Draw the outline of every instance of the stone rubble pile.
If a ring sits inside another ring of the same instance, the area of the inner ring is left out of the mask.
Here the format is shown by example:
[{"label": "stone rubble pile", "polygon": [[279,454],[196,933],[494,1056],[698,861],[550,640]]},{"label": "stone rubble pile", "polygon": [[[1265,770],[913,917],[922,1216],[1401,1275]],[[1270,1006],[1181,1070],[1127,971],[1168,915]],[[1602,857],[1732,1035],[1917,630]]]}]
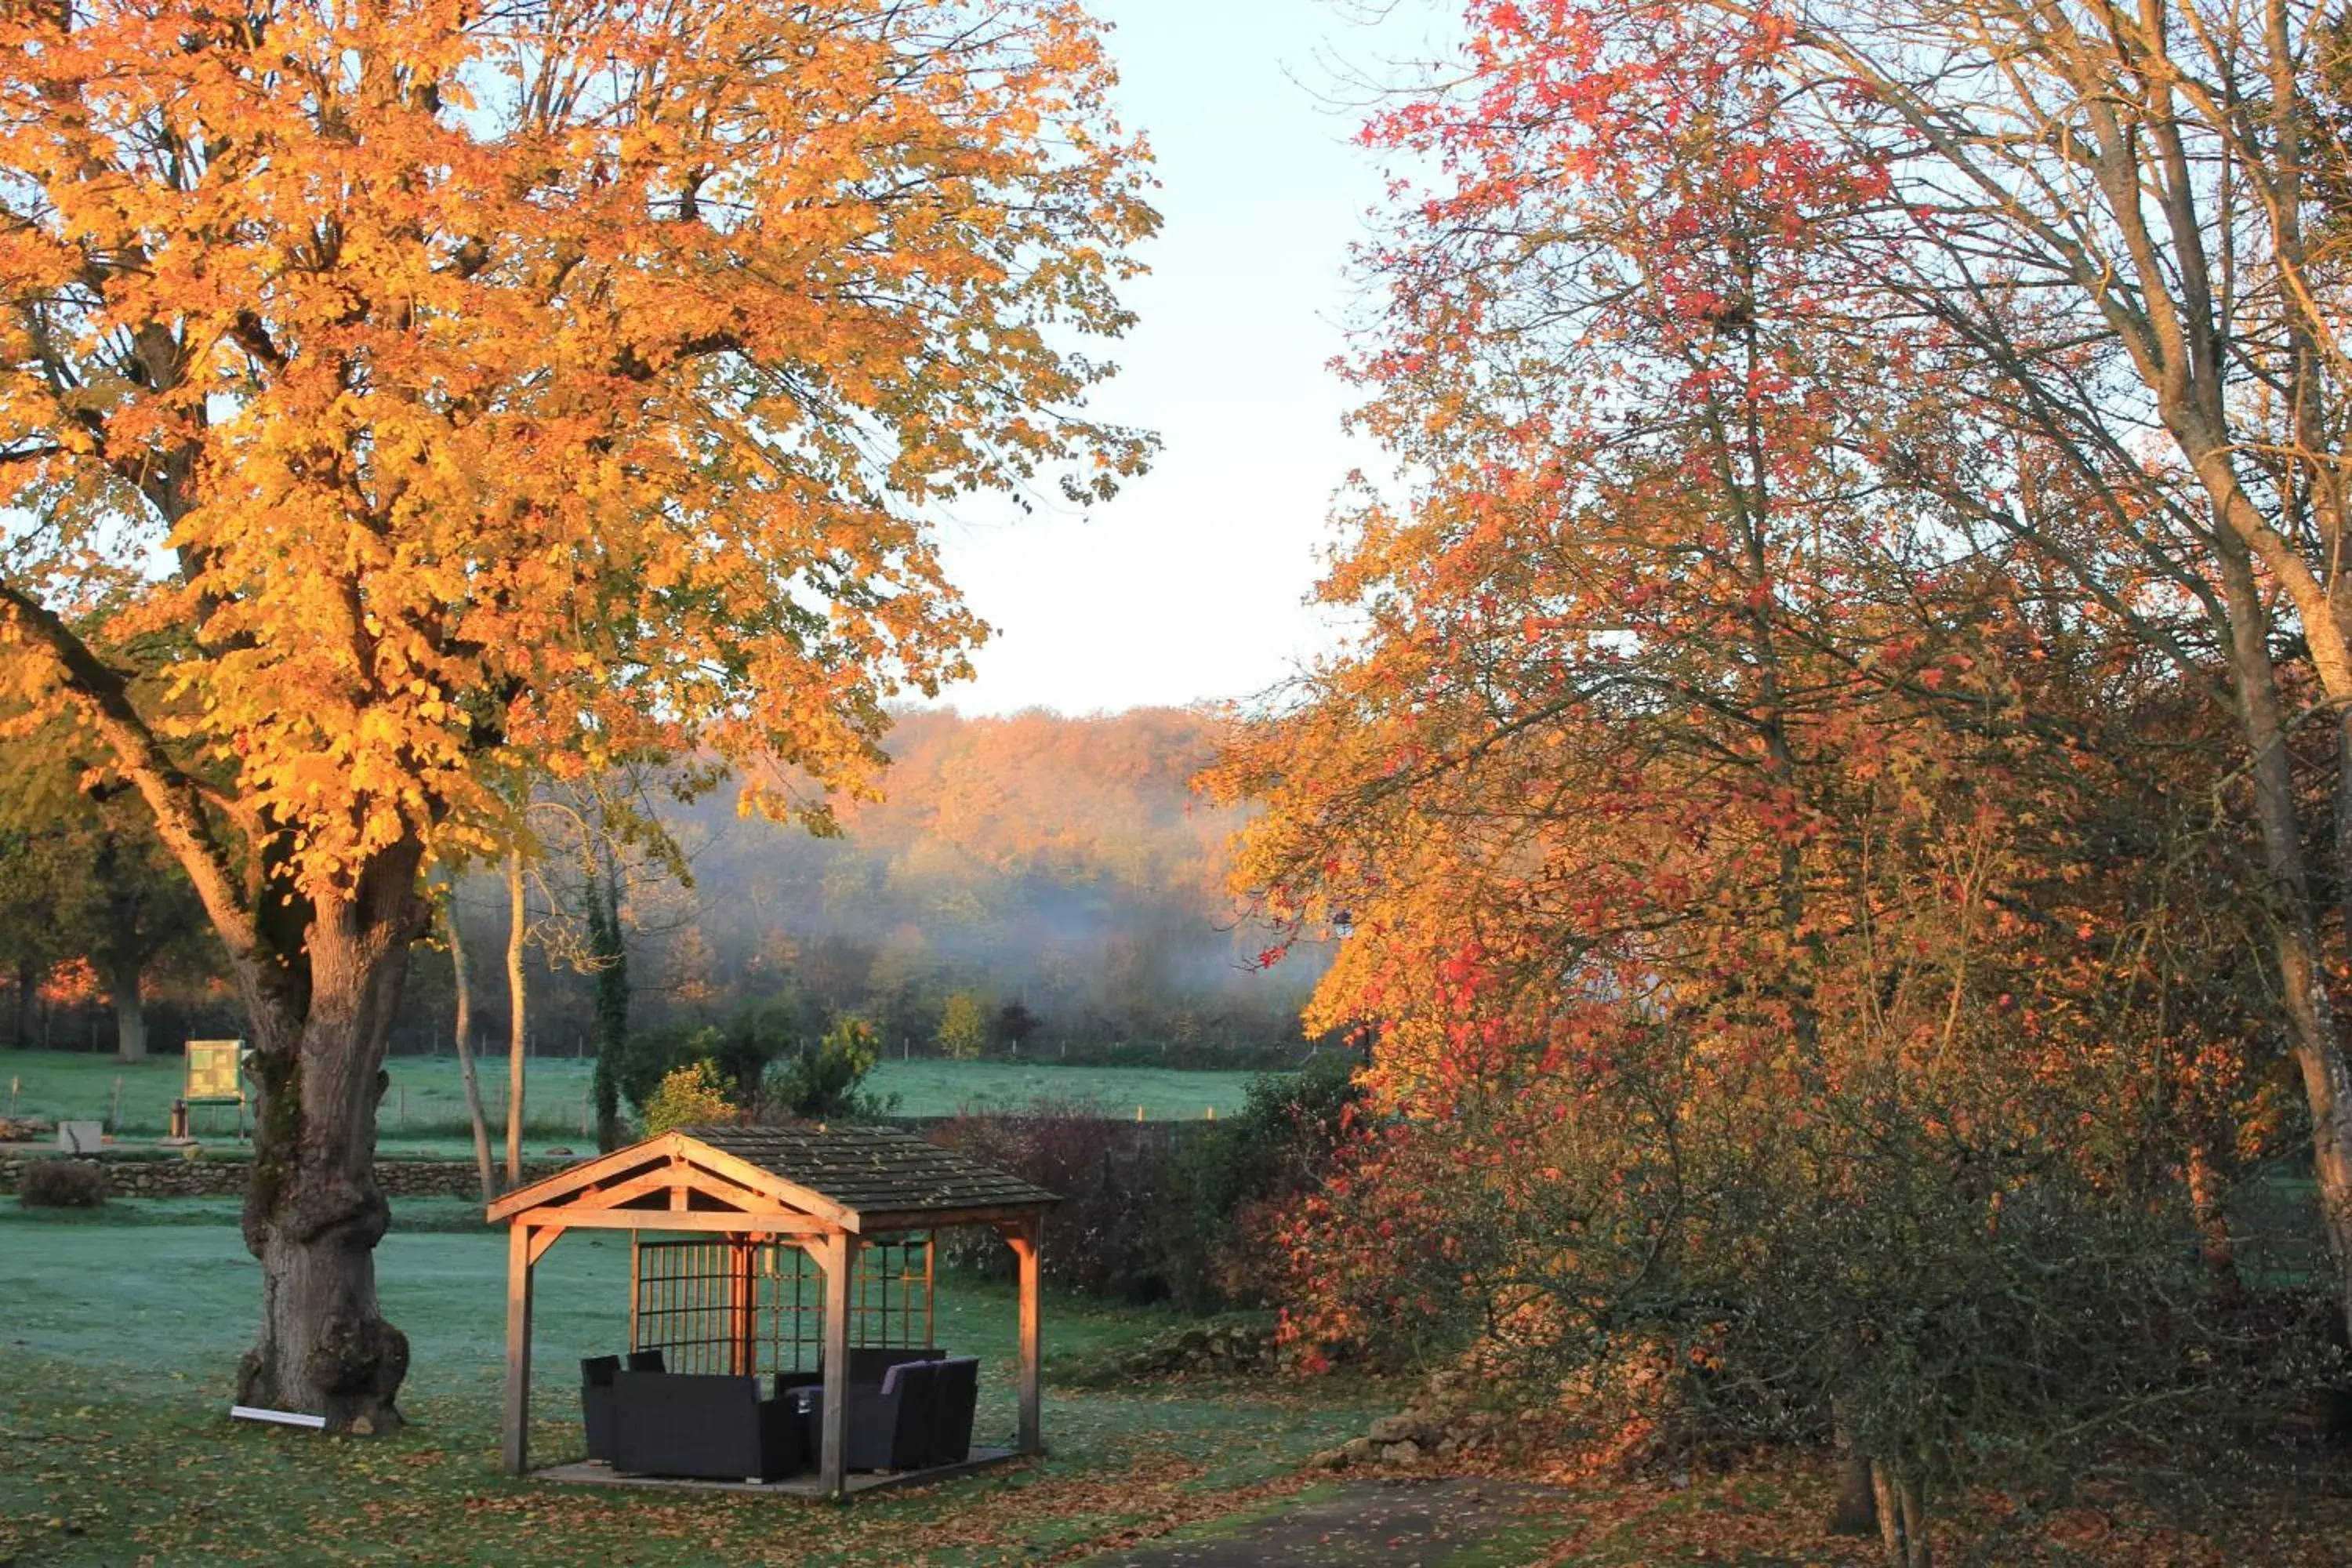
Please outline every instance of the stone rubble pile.
[{"label": "stone rubble pile", "polygon": [[1189,1327],[1154,1339],[1128,1355],[1120,1363],[1123,1373],[1139,1377],[1252,1373],[1272,1364],[1275,1352],[1275,1329],[1271,1321],[1220,1321]]},{"label": "stone rubble pile", "polygon": [[1433,1373],[1401,1413],[1376,1418],[1364,1434],[1310,1458],[1309,1467],[1330,1469],[1373,1464],[1408,1468],[1444,1464],[1511,1447],[1521,1421],[1542,1422],[1543,1412],[1528,1412],[1523,1417],[1473,1403],[1459,1373],[1450,1370]]}]

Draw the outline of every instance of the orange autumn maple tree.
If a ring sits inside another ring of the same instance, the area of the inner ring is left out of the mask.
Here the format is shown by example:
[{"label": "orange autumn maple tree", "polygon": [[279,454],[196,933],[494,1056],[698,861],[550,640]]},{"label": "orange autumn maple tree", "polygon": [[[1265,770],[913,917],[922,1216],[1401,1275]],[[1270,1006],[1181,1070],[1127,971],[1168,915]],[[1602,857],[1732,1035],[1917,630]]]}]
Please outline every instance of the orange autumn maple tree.
[{"label": "orange autumn maple tree", "polygon": [[[2215,1173],[2280,1143],[2275,974],[2245,961],[2276,938],[2231,696],[2225,623],[2160,550],[2167,482],[2009,418],[2023,395],[1885,290],[1891,171],[1790,106],[1789,21],[1612,1],[1475,3],[1465,67],[1379,118],[1369,138],[1440,173],[1364,258],[1385,300],[1359,363],[1364,414],[1411,489],[1357,509],[1322,595],[1348,610],[1355,638],[1243,736],[1218,777],[1268,808],[1244,833],[1243,883],[1307,932],[1351,917],[1308,1026],[1357,1026],[1371,1042],[1372,1125],[1281,1235],[1294,1266],[1287,1331],[1307,1355],[1475,1347],[1510,1389],[1642,1387],[1680,1417],[1709,1405],[1715,1440],[1839,1436],[1897,1567],[1927,1563],[1927,1498],[1958,1480],[2010,1482],[2103,1421],[2126,1422],[2168,1334],[2236,1286]],[[2200,1270],[2178,1243],[2194,1219],[2208,1242]]]},{"label": "orange autumn maple tree", "polygon": [[223,938],[250,1021],[262,1106],[245,1236],[264,1268],[262,1329],[238,1378],[244,1402],[322,1412],[336,1429],[394,1426],[407,1342],[379,1312],[371,1256],[387,1215],[371,1171],[381,1057],[411,942],[425,929],[425,866],[512,843],[522,781],[698,745],[727,760],[776,757],[824,787],[855,786],[875,763],[887,695],[957,677],[980,628],[942,577],[923,518],[940,497],[1056,475],[1073,495],[1099,496],[1147,458],[1149,441],[1082,412],[1102,366],[1071,346],[1126,325],[1114,289],[1155,217],[1142,199],[1141,150],[1107,118],[1108,66],[1090,20],[1070,5],[690,0],[185,4],[181,0],[55,0],[0,17],[1,300],[0,470],[19,515],[0,555],[0,626],[12,698],[77,713],[146,803]]}]

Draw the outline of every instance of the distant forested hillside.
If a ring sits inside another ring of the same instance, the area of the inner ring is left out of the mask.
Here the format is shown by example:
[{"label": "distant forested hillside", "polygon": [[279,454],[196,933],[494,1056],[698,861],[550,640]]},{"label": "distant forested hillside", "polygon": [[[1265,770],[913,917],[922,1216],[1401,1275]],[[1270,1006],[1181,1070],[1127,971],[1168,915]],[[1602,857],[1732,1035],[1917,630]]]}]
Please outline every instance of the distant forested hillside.
[{"label": "distant forested hillside", "polygon": [[[1319,967],[1319,955],[1298,953],[1269,972],[1254,965],[1266,935],[1242,923],[1224,887],[1227,838],[1240,818],[1191,795],[1189,781],[1217,747],[1217,721],[1194,711],[1142,710],[1083,719],[1042,712],[970,720],[945,710],[906,713],[891,732],[885,800],[843,803],[837,838],[739,813],[734,784],[665,815],[691,869],[690,889],[647,868],[632,879],[625,899],[635,1026],[725,1014],[748,1002],[784,998],[814,1026],[827,1014],[859,1011],[879,1026],[893,1055],[939,1053],[942,1026],[986,1026],[978,1049],[1073,1059],[1265,1060],[1303,1048],[1296,1014]],[[477,1019],[488,1036],[503,1029],[504,889],[480,875],[467,881],[459,904],[470,940]],[[534,948],[534,1034],[564,1051],[591,1032],[587,981]],[[409,988],[402,1045],[445,1028],[452,1002],[446,953],[423,957]],[[561,924],[562,877],[533,878],[532,921]]]}]

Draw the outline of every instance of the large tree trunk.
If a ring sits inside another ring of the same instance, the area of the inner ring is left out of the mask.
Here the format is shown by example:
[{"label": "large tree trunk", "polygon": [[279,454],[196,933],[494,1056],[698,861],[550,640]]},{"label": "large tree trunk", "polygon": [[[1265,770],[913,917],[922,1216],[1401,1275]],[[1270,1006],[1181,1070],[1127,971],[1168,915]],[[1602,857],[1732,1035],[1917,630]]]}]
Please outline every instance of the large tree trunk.
[{"label": "large tree trunk", "polygon": [[315,907],[292,935],[299,948],[278,973],[243,974],[252,1016],[257,1099],[254,1173],[246,1201],[244,1227],[247,1247],[263,1267],[263,1311],[259,1340],[243,1359],[238,1384],[239,1403],[323,1415],[331,1430],[384,1433],[402,1425],[394,1400],[409,1363],[407,1339],[380,1314],[372,1255],[388,1223],[388,1205],[373,1174],[376,1114],[387,1080],[382,1066],[413,939],[421,934],[428,907],[418,890],[419,849],[404,844],[375,858],[348,896]]},{"label": "large tree trunk", "polygon": [[506,958],[509,1001],[509,1089],[506,1127],[506,1177],[510,1189],[522,1184],[522,1124],[525,1104],[525,1061],[527,1032],[524,950],[526,936],[524,891],[520,854],[517,850],[509,856],[509,930]]},{"label": "large tree trunk", "polygon": [[448,884],[445,917],[451,952],[456,1004],[455,1043],[472,1135],[483,1203],[488,1205],[499,1194],[492,1146],[481,1100],[471,1036],[470,981],[456,900],[455,880]]},{"label": "large tree trunk", "polygon": [[412,942],[425,932],[430,906],[419,883],[425,847],[421,823],[355,867],[350,882],[306,894],[286,859],[294,834],[265,814],[246,817],[242,855],[221,838],[222,826],[196,781],[182,769],[136,710],[121,677],[89,652],[51,613],[0,584],[15,621],[46,638],[89,716],[154,814],[157,834],[188,875],[226,948],[248,1015],[257,1107],[254,1168],[247,1192],[242,1232],[263,1273],[259,1337],[239,1365],[238,1403],[321,1415],[331,1431],[386,1432],[402,1425],[394,1399],[408,1365],[407,1338],[381,1316],[372,1252],[388,1225],[388,1206],[373,1175],[376,1110],[387,1083],[382,1066]]},{"label": "large tree trunk", "polygon": [[1832,1400],[1835,1454],[1835,1489],[1827,1526],[1832,1534],[1866,1536],[1880,1532],[1871,1456],[1855,1443],[1839,1407],[1843,1402]]}]

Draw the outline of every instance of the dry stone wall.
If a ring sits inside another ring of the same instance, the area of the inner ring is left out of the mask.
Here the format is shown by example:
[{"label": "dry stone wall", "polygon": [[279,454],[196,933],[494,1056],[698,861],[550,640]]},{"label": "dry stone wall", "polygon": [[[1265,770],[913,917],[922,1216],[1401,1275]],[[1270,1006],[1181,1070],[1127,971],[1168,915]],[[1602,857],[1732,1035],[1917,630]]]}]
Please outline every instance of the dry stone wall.
[{"label": "dry stone wall", "polygon": [[[229,1157],[184,1158],[141,1153],[74,1158],[103,1167],[113,1197],[242,1197],[251,1171],[250,1159]],[[477,1166],[468,1160],[385,1160],[374,1168],[380,1186],[391,1197],[447,1196],[478,1198],[480,1190]],[[16,1194],[23,1172],[33,1162],[68,1156],[37,1153],[0,1157],[0,1194]],[[525,1181],[535,1180],[563,1169],[570,1161],[543,1160],[525,1162]]]}]

